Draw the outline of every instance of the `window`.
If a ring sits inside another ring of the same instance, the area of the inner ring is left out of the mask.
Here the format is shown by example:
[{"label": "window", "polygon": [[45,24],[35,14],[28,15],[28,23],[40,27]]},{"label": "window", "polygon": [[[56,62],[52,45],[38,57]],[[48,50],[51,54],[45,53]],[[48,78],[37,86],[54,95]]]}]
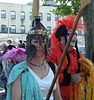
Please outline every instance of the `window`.
[{"label": "window", "polygon": [[1,25],[1,32],[7,32],[7,30],[6,25]]},{"label": "window", "polygon": [[11,33],[16,33],[16,26],[15,25],[11,25]]},{"label": "window", "polygon": [[51,27],[49,26],[47,26],[47,30],[49,33],[50,36],[51,34]]},{"label": "window", "polygon": [[25,12],[21,12],[21,19],[24,20],[25,18]]},{"label": "window", "polygon": [[29,18],[31,21],[32,17],[32,12],[30,12],[29,14]]},{"label": "window", "polygon": [[25,33],[25,26],[22,25],[21,28],[21,33]]},{"label": "window", "polygon": [[56,14],[55,16],[55,21],[58,21],[59,19]]},{"label": "window", "polygon": [[1,18],[6,18],[6,11],[5,10],[1,10]]},{"label": "window", "polygon": [[11,19],[16,19],[16,12],[15,11],[11,11]]},{"label": "window", "polygon": [[43,15],[44,14],[40,13],[39,12],[40,20],[43,20]]},{"label": "window", "polygon": [[47,13],[47,21],[51,21],[51,14],[49,13]]}]

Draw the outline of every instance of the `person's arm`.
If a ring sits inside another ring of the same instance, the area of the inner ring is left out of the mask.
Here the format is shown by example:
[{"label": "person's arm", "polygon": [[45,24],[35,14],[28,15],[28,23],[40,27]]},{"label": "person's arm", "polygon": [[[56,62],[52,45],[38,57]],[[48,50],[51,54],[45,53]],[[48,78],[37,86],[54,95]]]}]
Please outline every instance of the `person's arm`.
[{"label": "person's arm", "polygon": [[12,83],[12,100],[21,100],[21,74],[17,79],[17,80]]},{"label": "person's arm", "polygon": [[80,74],[71,74],[71,81],[75,84],[79,84],[77,83],[81,82],[82,78],[81,78]]},{"label": "person's arm", "polygon": [[[54,100],[63,100],[60,93],[59,85],[58,81],[59,83],[58,79],[58,77],[56,83],[56,88],[53,92],[53,94]],[[56,67],[56,69],[57,69],[57,68]]]}]

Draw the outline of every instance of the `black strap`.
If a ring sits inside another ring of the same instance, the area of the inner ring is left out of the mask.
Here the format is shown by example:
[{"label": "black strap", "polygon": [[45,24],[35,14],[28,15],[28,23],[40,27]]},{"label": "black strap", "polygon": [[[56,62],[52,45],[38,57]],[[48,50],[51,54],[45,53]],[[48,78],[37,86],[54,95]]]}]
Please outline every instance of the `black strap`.
[{"label": "black strap", "polygon": [[54,74],[55,76],[55,64],[52,62],[48,61],[47,63],[48,63]]},{"label": "black strap", "polygon": [[[64,79],[62,83],[62,86],[69,86],[70,85],[71,75],[72,74],[64,73]],[[48,63],[54,74],[54,76],[56,71],[55,68],[55,64],[52,62],[48,61],[47,63]]]},{"label": "black strap", "polygon": [[70,84],[71,78],[71,74],[67,73],[64,73],[64,77],[63,81],[61,85],[64,86],[69,86]]}]

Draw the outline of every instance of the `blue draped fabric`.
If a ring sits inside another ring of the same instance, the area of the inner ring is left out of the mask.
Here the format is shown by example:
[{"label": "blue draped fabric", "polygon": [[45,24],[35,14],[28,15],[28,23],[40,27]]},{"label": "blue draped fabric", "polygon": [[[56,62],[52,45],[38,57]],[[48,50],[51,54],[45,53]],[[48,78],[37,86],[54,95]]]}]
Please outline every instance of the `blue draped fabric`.
[{"label": "blue draped fabric", "polygon": [[14,67],[10,73],[9,78],[7,85],[7,95],[6,100],[12,100],[11,95],[12,94],[11,91],[11,86],[12,84],[19,76],[21,73],[22,83],[22,93],[21,94],[25,96],[22,96],[21,100],[44,100],[43,97],[42,93],[39,86],[37,82],[33,76],[28,70],[27,66],[26,61],[24,61],[20,63],[15,66]]}]

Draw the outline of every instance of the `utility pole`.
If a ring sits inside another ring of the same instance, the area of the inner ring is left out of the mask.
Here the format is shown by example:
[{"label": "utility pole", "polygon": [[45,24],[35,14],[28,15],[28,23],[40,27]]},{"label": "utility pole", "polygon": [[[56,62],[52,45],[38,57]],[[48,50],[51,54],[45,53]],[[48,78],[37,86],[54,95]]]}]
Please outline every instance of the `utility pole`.
[{"label": "utility pole", "polygon": [[8,21],[8,39],[9,37],[9,30],[10,32],[9,23],[9,18]]}]

